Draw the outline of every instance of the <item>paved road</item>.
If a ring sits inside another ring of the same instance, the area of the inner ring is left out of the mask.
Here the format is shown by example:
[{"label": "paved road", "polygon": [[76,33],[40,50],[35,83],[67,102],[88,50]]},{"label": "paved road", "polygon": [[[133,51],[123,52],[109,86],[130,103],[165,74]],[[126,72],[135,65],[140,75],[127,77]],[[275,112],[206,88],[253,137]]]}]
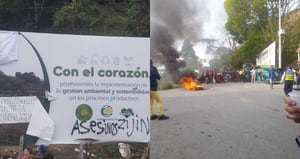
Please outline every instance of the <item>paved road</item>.
[{"label": "paved road", "polygon": [[176,89],[159,92],[163,100],[165,112],[171,119],[163,121],[155,120],[151,121],[151,141],[150,158],[153,159],[300,159],[300,148],[297,147],[294,140],[297,135],[300,135],[300,124],[296,124],[285,118],[282,85],[275,85],[274,89],[270,89],[269,85],[265,84],[237,83],[225,83],[227,84],[205,85],[206,90],[200,91],[188,91],[181,89]]}]

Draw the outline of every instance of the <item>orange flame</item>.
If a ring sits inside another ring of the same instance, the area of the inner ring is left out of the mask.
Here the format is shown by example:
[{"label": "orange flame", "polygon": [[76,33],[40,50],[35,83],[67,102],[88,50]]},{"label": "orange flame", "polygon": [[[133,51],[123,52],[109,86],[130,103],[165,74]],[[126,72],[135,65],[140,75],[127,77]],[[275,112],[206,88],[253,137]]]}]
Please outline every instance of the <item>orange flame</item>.
[{"label": "orange flame", "polygon": [[179,81],[179,82],[185,89],[194,91],[195,90],[199,90],[203,89],[201,85],[197,83],[197,81],[192,77],[182,77]]}]

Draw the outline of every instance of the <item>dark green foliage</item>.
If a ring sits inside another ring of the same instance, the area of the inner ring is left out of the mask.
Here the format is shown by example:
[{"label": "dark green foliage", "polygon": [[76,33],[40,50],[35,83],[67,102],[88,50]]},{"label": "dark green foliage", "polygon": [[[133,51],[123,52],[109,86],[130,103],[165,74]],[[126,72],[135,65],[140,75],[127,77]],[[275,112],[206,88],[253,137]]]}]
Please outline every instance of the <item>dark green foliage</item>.
[{"label": "dark green foliage", "polygon": [[135,0],[53,0],[49,1],[41,0],[2,0],[0,3],[0,30],[22,31],[35,32],[47,32],[62,33],[83,34],[98,35],[121,36],[130,36],[149,37],[150,27],[149,21],[150,17],[150,1],[148,0],[139,1]]},{"label": "dark green foliage", "polygon": [[90,34],[113,35],[124,35],[125,31],[125,27],[127,19],[127,17],[122,16],[111,8],[100,5],[92,1],[88,0],[89,1],[83,1],[86,3],[75,2],[65,5],[54,14],[53,19],[53,27],[55,32],[68,33]]},{"label": "dark green foliage", "polygon": [[126,14],[129,18],[127,24],[126,30],[128,35],[131,36],[136,36],[149,37],[150,35],[150,0],[129,0],[128,10],[126,13]]}]

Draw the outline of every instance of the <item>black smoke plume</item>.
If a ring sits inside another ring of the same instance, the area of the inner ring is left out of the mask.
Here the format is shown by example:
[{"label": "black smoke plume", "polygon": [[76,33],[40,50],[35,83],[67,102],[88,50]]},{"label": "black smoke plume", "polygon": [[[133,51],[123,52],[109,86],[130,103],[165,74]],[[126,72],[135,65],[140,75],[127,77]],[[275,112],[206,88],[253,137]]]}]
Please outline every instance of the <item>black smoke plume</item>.
[{"label": "black smoke plume", "polygon": [[153,24],[152,26],[151,24],[151,29],[153,29],[156,31],[151,32],[151,59],[152,59],[157,63],[163,64],[164,65],[166,70],[172,77],[174,81],[178,81],[178,79],[176,79],[180,76],[180,72],[179,69],[185,66],[185,62],[181,60],[179,60],[179,54],[174,46],[174,39],[168,31],[167,28],[157,24]]},{"label": "black smoke plume", "polygon": [[[179,69],[185,66],[185,62],[179,59],[180,55],[177,49],[177,45],[178,41],[189,40],[192,42],[196,42],[201,39],[202,25],[201,20],[201,16],[207,16],[206,7],[198,8],[193,7],[196,0],[152,0],[150,8],[151,18],[151,58],[154,62],[165,66],[166,71],[170,74],[175,82],[178,82],[179,78],[182,73]],[[205,13],[206,11],[206,14],[201,14],[200,12]]]}]

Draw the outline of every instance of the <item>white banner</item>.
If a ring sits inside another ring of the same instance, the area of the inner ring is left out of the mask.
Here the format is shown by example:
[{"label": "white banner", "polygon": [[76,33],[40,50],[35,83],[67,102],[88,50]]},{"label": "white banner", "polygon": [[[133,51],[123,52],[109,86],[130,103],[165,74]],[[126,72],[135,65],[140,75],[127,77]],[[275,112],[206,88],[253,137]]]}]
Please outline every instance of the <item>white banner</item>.
[{"label": "white banner", "polygon": [[31,113],[33,108],[37,101],[37,98],[33,97],[0,97],[0,122],[1,124],[20,123],[26,123],[30,121],[31,117]]},{"label": "white banner", "polygon": [[36,96],[29,96],[27,97],[0,97],[0,124],[24,123],[29,123],[27,134],[34,136],[40,137],[42,139],[50,141],[52,139],[54,132],[54,124],[52,120],[47,113]]},{"label": "white banner", "polygon": [[16,32],[0,31],[0,65],[3,65],[17,60],[17,39],[18,33]]},{"label": "white banner", "polygon": [[272,43],[259,54],[256,59],[256,65],[263,66],[275,66],[275,42]]},{"label": "white banner", "polygon": [[[78,35],[50,34],[36,33],[22,33],[29,41],[24,40],[26,39],[19,36],[19,57],[17,62],[6,65],[1,69],[5,74],[13,75],[17,72],[33,72],[43,80],[46,72],[49,77],[50,91],[45,93],[50,102],[51,100],[49,113],[55,124],[55,131],[51,143],[65,143],[72,144],[87,139],[99,142],[124,141],[133,142],[150,142],[149,97],[149,78],[150,44],[149,38],[115,37],[88,36]],[[41,59],[45,65],[44,72],[41,66]],[[40,56],[40,59],[37,58],[37,52]],[[33,48],[37,50],[36,54]]]}]

